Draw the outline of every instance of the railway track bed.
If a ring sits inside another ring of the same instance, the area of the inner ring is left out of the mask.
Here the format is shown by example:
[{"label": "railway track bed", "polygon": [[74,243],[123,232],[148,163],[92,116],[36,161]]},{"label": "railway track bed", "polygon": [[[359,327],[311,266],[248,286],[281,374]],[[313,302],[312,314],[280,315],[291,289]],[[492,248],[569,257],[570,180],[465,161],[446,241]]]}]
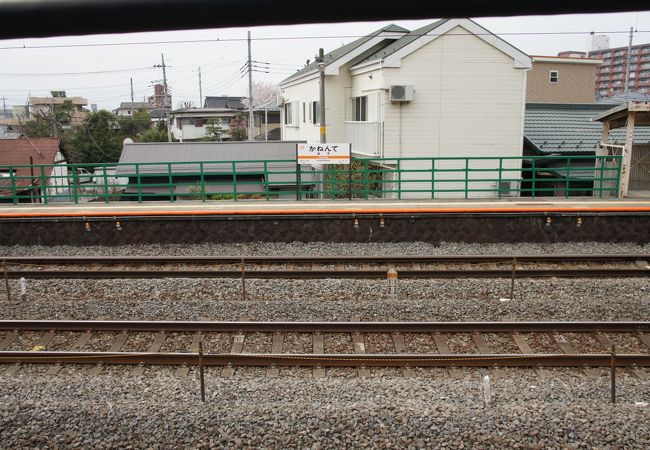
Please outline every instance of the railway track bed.
[{"label": "railway track bed", "polygon": [[447,256],[335,256],[304,257],[242,256],[144,257],[140,256],[120,257],[4,257],[3,263],[7,278],[52,279],[112,279],[143,278],[236,278],[269,279],[308,279],[331,278],[376,279],[386,278],[390,272],[400,278],[418,279],[429,278],[513,278],[536,278],[559,277],[563,278],[642,277],[650,276],[650,255],[638,254],[604,255],[513,255],[501,256],[487,255],[469,256],[465,255]]},{"label": "railway track bed", "polygon": [[219,322],[55,321],[0,321],[0,364],[5,365],[5,373],[15,373],[23,364],[46,364],[51,366],[49,373],[56,374],[64,364],[90,364],[99,372],[104,365],[132,365],[137,373],[144,371],[144,366],[179,365],[179,374],[192,365],[221,366],[226,375],[232,375],[236,367],[255,366],[266,368],[268,376],[277,376],[280,367],[310,367],[316,377],[324,376],[326,367],[355,367],[361,376],[367,376],[371,367],[398,367],[408,377],[416,367],[441,367],[453,369],[466,367],[579,367],[589,375],[596,375],[595,367],[610,367],[613,358],[617,367],[627,367],[636,377],[647,377],[646,367],[650,367],[650,322]]}]

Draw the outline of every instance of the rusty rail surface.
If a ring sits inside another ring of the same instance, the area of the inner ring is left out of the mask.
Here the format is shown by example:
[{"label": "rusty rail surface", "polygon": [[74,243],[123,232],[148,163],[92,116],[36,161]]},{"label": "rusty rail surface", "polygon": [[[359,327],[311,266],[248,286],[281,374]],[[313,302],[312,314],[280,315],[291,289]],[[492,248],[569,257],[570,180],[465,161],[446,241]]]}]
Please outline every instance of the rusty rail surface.
[{"label": "rusty rail surface", "polygon": [[68,265],[93,263],[100,264],[127,264],[131,263],[150,264],[237,264],[267,263],[284,264],[309,263],[331,264],[340,263],[484,263],[488,262],[497,263],[511,263],[515,258],[517,262],[535,262],[539,263],[554,262],[619,262],[645,260],[650,260],[650,254],[567,254],[551,255],[547,254],[529,255],[513,255],[378,255],[367,256],[362,255],[328,256],[250,256],[246,255],[232,256],[84,256],[4,256],[0,258],[10,263]]},{"label": "rusty rail surface", "polygon": [[118,331],[141,332],[152,331],[173,332],[248,332],[337,333],[352,333],[356,332],[387,333],[393,332],[410,333],[469,333],[473,332],[486,333],[497,333],[566,332],[610,332],[629,333],[650,331],[650,321],[571,321],[489,322],[429,322],[425,321],[405,322],[398,321],[390,322],[335,322],[231,321],[124,321],[99,320],[93,321],[61,320],[0,320],[0,330],[51,331]]}]

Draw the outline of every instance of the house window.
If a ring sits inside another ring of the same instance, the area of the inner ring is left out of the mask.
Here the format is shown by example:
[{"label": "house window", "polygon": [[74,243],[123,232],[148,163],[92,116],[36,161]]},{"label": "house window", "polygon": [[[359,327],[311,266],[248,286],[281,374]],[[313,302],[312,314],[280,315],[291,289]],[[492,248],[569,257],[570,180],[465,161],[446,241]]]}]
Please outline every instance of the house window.
[{"label": "house window", "polygon": [[312,112],[311,116],[313,125],[314,124],[319,124],[320,122],[320,103],[319,101],[316,101],[312,102],[312,109],[311,107]]},{"label": "house window", "polygon": [[557,70],[551,70],[549,73],[549,83],[558,83],[559,75],[559,71]]},{"label": "house window", "polygon": [[359,97],[353,97],[353,121],[367,121],[367,96],[363,96]]},{"label": "house window", "polygon": [[293,114],[292,109],[292,103],[285,103],[284,106],[284,123],[287,125],[292,125]]},{"label": "house window", "polygon": [[0,178],[8,178],[15,174],[15,170],[4,169],[0,169]]},{"label": "house window", "polygon": [[302,103],[302,107],[303,123],[307,122],[306,121],[306,103],[304,102]]}]

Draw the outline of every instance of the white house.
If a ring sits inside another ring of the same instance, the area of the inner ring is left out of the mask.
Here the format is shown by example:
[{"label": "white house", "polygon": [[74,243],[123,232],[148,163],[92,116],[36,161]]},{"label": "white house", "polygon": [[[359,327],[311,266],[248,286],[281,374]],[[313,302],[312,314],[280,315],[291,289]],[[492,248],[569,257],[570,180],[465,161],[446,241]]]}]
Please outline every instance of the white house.
[{"label": "white house", "polygon": [[[335,50],[325,55],[325,85],[327,142],[351,142],[354,155],[387,158],[407,158],[411,157],[446,158],[499,156],[503,157],[522,156],[522,149],[527,70],[531,68],[531,58],[470,19],[444,19],[410,32],[396,25],[390,25]],[[313,62],[281,82],[283,139],[319,141],[319,63]],[[421,192],[408,192],[401,197],[432,197],[432,187],[437,191],[435,197],[465,196],[462,192],[439,192],[443,190],[462,189],[466,182],[445,182],[440,180],[457,180],[465,174],[465,160],[435,162],[435,169],[458,169],[458,172],[436,173],[433,184],[431,180],[432,161],[400,161],[399,168],[423,171],[399,174],[401,189]],[[497,182],[499,161],[469,161],[470,168],[495,168],[495,171],[470,172],[469,179],[492,179],[488,182],[471,182],[470,188],[486,190],[471,192],[471,197],[493,197],[516,186]],[[503,167],[515,169],[521,166],[521,160],[503,160]],[[507,178],[519,178],[520,171],[507,172]],[[387,167],[397,167],[397,161],[383,161]]]}]

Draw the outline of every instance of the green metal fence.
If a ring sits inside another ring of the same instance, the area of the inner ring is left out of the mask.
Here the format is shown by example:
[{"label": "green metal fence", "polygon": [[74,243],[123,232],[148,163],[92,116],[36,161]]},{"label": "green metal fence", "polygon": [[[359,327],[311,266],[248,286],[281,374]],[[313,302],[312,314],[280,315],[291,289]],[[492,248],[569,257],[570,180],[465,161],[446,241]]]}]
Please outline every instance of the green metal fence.
[{"label": "green metal fence", "polygon": [[49,204],[57,202],[82,203],[87,202],[142,201],[225,200],[261,199],[265,200],[284,199],[303,200],[307,199],[438,198],[569,197],[583,196],[602,197],[618,196],[622,156],[576,156],[424,158],[353,158],[350,165],[326,165],[316,169],[309,166],[298,167],[295,160],[168,162],[125,164],[77,164],[0,166],[0,202],[16,204],[26,202]]}]

